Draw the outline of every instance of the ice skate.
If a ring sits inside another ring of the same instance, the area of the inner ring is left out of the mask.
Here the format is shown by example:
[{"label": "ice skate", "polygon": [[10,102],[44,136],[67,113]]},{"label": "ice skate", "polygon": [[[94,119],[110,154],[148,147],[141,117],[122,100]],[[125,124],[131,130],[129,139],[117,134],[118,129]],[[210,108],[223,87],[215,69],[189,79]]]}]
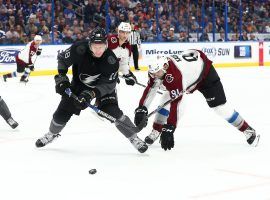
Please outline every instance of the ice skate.
[{"label": "ice skate", "polygon": [[18,124],[11,116],[10,118],[5,121],[10,125],[11,128],[15,129],[18,125]]},{"label": "ice skate", "polygon": [[258,144],[260,137],[260,135],[256,135],[256,131],[253,128],[249,127],[243,132],[246,137],[246,140],[249,145],[256,147]]},{"label": "ice skate", "polygon": [[145,142],[150,145],[154,143],[158,138],[160,136],[160,132],[156,130],[153,129],[151,133],[147,136],[145,138]]},{"label": "ice skate", "polygon": [[2,81],[7,82],[7,75],[3,75],[0,77]]},{"label": "ice skate", "polygon": [[27,77],[23,75],[24,76],[21,76],[20,82],[23,83],[27,83],[29,81]]},{"label": "ice skate", "polygon": [[48,144],[49,143],[50,143],[56,138],[62,135],[58,134],[55,134],[48,132],[50,133],[46,133],[44,136],[37,140],[35,144],[36,144],[36,147],[42,147]]},{"label": "ice skate", "polygon": [[140,139],[140,138],[136,136],[134,137],[129,138],[130,141],[133,145],[140,153],[144,153],[148,148],[148,147],[145,142]]}]

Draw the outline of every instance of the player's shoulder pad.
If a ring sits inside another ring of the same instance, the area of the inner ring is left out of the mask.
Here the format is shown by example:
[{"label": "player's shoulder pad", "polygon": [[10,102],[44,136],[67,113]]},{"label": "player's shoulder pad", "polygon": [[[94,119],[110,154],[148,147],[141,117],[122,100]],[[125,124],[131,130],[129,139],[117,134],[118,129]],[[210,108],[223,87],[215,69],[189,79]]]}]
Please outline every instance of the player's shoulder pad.
[{"label": "player's shoulder pad", "polygon": [[117,43],[118,42],[118,38],[117,34],[112,34],[108,35],[108,40],[107,38],[108,42],[109,43]]},{"label": "player's shoulder pad", "polygon": [[109,64],[114,65],[114,64],[119,63],[119,62],[116,56],[111,49],[108,48],[106,51],[105,56],[106,54],[107,61]]},{"label": "player's shoulder pad", "polygon": [[88,42],[89,41],[81,41],[74,43],[71,47],[71,51],[76,55],[80,56],[85,54],[88,50],[89,49]]},{"label": "player's shoulder pad", "polygon": [[108,46],[110,49],[114,49],[118,47],[119,43],[118,36],[114,34],[110,34],[112,35],[109,35],[107,40],[108,42]]}]

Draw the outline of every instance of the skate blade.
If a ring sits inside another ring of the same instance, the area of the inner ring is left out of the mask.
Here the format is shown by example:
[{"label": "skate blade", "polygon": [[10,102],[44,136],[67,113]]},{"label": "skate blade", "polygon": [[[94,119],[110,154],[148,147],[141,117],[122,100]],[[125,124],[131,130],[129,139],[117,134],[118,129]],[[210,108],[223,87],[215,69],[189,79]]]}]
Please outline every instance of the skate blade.
[{"label": "skate blade", "polygon": [[252,145],[250,146],[257,147],[260,139],[260,135],[257,135],[252,144],[250,144]]}]

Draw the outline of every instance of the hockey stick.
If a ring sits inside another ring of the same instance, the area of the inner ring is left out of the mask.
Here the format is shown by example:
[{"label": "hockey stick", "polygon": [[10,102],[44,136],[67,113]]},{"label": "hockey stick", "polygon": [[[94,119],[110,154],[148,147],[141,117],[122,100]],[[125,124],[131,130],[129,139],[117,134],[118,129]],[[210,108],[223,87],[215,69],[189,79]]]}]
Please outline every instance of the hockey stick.
[{"label": "hockey stick", "polygon": [[[136,79],[135,84],[136,84],[142,87],[146,88],[147,86],[141,83],[139,83]],[[122,75],[120,75],[118,76],[126,80],[128,79],[126,78]],[[156,92],[159,94],[164,94],[162,92],[158,91]]]},{"label": "hockey stick", "polygon": [[[101,110],[97,107],[86,102],[83,102],[90,108],[96,112],[96,113],[105,118],[113,123],[117,123],[121,125],[122,127],[128,131],[132,131],[133,133],[137,133],[141,131],[143,129],[144,125],[143,123],[139,124],[137,127],[131,127],[121,121],[117,119],[105,112]],[[82,101],[74,94],[72,92],[70,88],[67,88],[65,91],[66,94],[70,97],[81,103]]]},{"label": "hockey stick", "polygon": [[182,90],[184,91],[181,91],[179,95],[172,99],[170,99],[161,105],[160,105],[154,110],[147,115],[147,118],[151,117],[152,115],[159,111],[166,106],[180,97],[186,92],[186,90]]}]

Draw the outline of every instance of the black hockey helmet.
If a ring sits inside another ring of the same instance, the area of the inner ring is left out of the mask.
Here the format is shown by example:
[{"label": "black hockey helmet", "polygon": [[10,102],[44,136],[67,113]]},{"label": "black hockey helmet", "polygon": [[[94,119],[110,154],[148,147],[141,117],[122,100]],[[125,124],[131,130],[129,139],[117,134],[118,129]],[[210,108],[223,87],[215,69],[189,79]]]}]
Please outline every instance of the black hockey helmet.
[{"label": "black hockey helmet", "polygon": [[92,31],[89,36],[89,44],[92,43],[105,43],[106,45],[107,41],[107,35],[104,29],[99,27],[98,27],[93,30]]}]

